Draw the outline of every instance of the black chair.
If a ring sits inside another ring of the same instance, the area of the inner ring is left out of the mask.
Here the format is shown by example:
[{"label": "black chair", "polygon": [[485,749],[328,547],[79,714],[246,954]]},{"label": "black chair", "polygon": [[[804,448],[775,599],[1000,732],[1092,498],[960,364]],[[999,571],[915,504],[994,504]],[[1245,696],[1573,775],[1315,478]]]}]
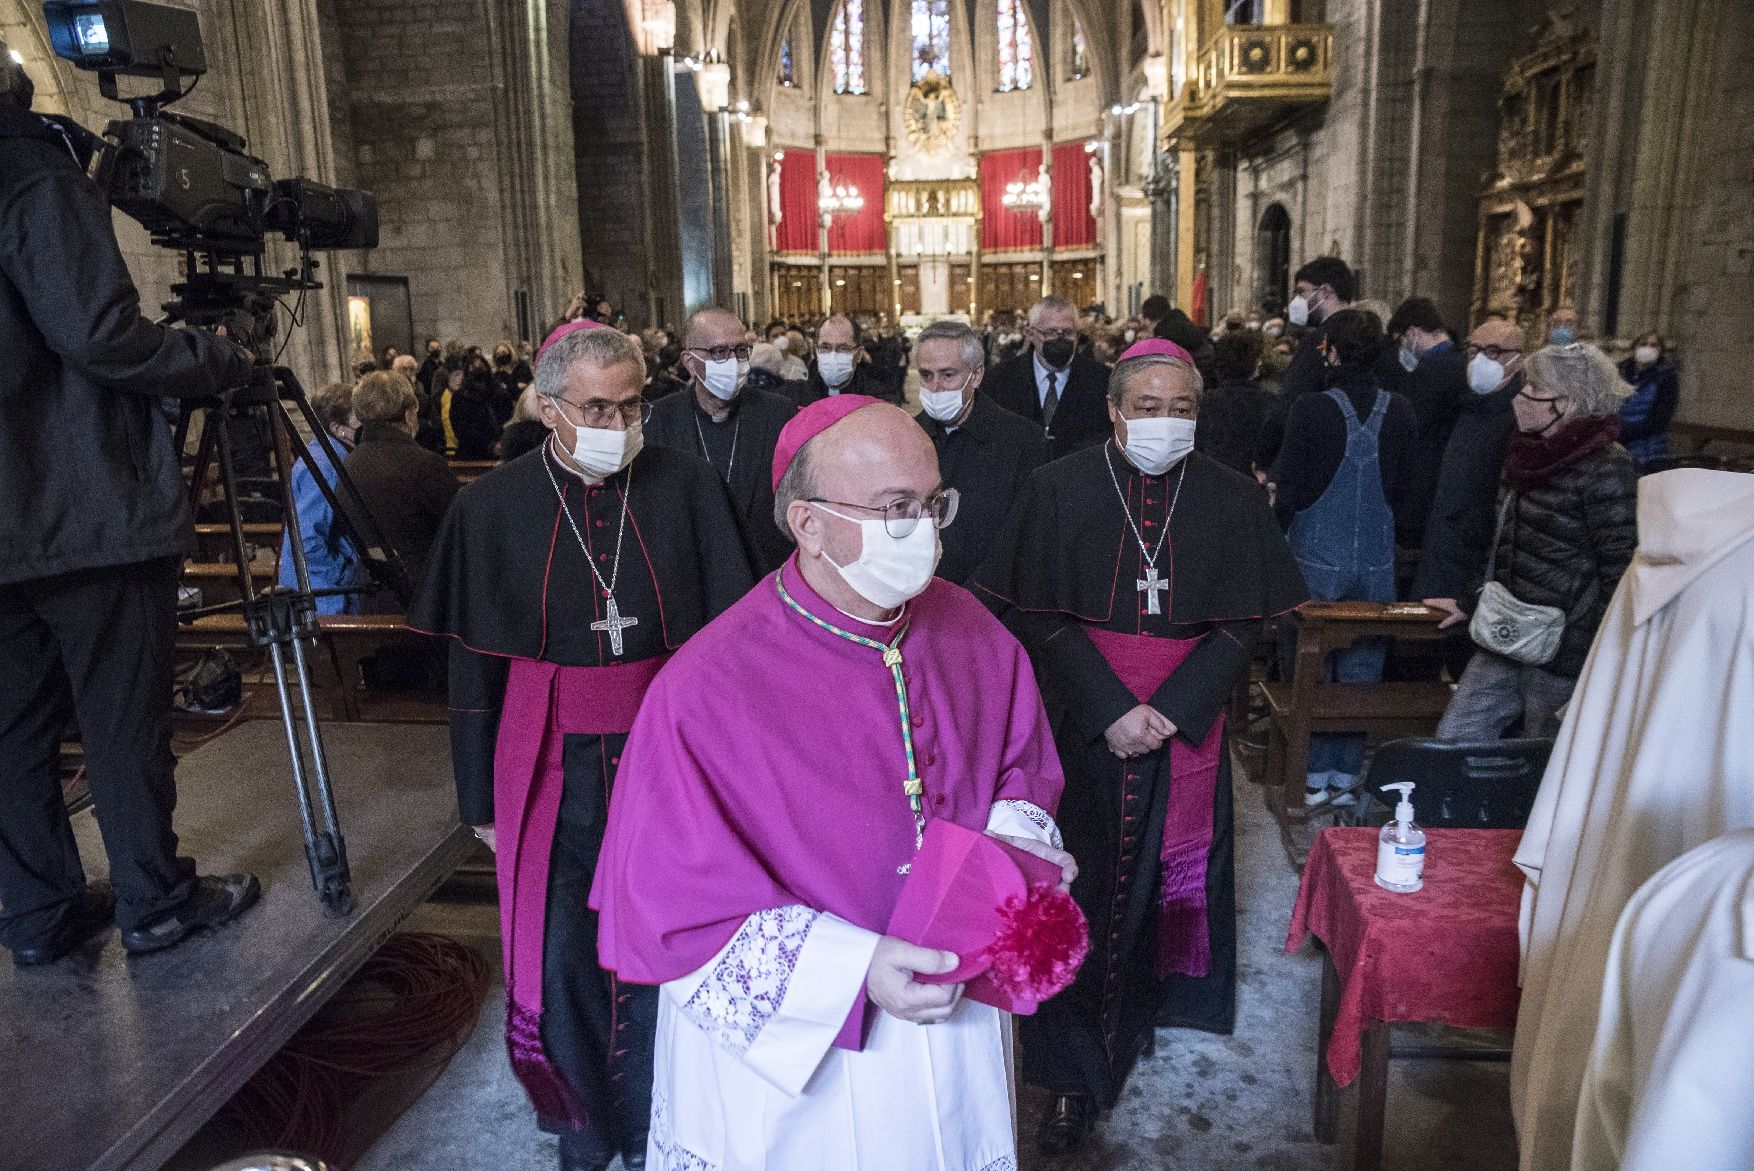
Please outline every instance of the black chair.
[{"label": "black chair", "polygon": [[[1395,800],[1384,795],[1381,788],[1388,783],[1411,780],[1417,787],[1412,795],[1417,823],[1426,828],[1519,829],[1525,826],[1555,741],[1551,737],[1462,743],[1405,737],[1384,744],[1375,751],[1365,771],[1361,788],[1392,810]],[[1368,813],[1361,809],[1361,821],[1369,821]]]}]

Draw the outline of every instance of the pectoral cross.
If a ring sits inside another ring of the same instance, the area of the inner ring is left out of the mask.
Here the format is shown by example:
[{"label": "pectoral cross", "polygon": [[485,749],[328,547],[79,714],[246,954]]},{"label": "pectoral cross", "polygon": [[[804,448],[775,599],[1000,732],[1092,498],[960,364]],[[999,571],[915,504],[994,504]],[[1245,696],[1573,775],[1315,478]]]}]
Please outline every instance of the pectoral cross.
[{"label": "pectoral cross", "polygon": [[636,617],[623,617],[613,595],[607,595],[607,618],[591,623],[590,628],[594,631],[607,632],[610,639],[612,653],[616,656],[621,656],[624,652],[623,630],[638,625],[640,620]]},{"label": "pectoral cross", "polygon": [[1156,567],[1147,565],[1146,576],[1138,580],[1136,586],[1138,592],[1147,594],[1147,615],[1158,615],[1162,614],[1159,593],[1169,588],[1169,582],[1160,578]]}]

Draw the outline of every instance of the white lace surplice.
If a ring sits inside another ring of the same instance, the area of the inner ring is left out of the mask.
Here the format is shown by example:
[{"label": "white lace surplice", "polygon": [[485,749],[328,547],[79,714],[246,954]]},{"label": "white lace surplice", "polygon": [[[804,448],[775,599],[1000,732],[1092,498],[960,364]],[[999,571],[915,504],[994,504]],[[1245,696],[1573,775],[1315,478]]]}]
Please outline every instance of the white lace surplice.
[{"label": "white lace surplice", "polygon": [[[723,951],[700,970],[661,987],[649,1167],[654,1171],[894,1171],[1016,1171],[1010,1014],[965,999],[946,1023],[919,1027],[877,1011],[862,1053],[836,1049],[831,1044],[863,991],[865,975],[879,936],[832,915],[794,904],[753,914]],[[992,808],[988,831],[1060,845],[1058,830],[1046,812],[1023,801],[1001,801]]]}]

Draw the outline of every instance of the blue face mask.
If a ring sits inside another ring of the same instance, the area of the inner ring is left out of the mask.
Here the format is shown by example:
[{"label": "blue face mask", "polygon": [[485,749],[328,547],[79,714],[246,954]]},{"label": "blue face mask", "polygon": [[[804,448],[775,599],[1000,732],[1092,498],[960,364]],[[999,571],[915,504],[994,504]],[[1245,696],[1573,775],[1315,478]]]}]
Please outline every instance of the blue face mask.
[{"label": "blue face mask", "polygon": [[1573,328],[1566,326],[1557,326],[1550,329],[1547,339],[1550,345],[1564,346],[1573,344],[1576,340],[1576,333]]}]

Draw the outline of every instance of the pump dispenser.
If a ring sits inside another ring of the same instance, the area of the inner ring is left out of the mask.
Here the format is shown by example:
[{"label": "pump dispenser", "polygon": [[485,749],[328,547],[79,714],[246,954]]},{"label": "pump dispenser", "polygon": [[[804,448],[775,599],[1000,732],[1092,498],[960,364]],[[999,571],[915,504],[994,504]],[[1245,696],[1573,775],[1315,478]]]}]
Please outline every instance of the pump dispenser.
[{"label": "pump dispenser", "polygon": [[1394,819],[1383,827],[1380,834],[1375,882],[1381,887],[1399,893],[1410,893],[1422,890],[1426,835],[1413,821],[1414,811],[1411,801],[1411,793],[1415,787],[1414,782],[1398,782],[1382,786],[1386,790],[1399,790],[1401,795],[1395,810]]}]

